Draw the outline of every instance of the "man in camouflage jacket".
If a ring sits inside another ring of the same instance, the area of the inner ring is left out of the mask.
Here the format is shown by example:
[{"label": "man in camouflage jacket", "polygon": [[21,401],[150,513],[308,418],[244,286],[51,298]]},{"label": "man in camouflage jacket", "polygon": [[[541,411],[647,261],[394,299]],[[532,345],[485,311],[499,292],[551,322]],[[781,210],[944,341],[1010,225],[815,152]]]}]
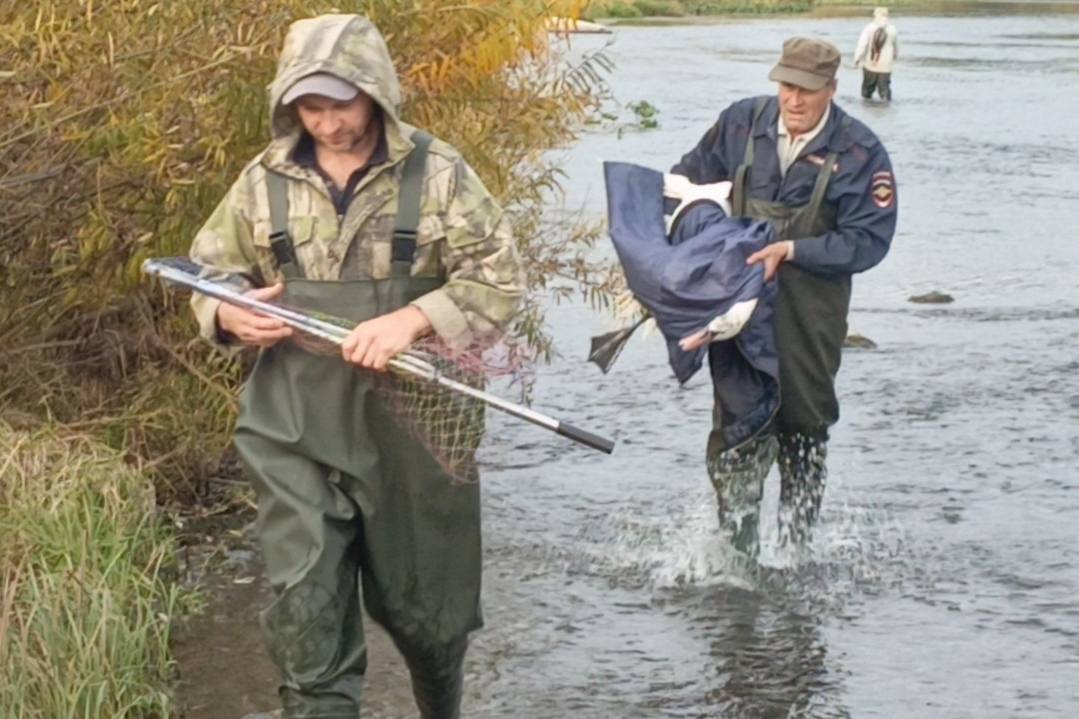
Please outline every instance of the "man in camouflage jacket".
[{"label": "man in camouflage jacket", "polygon": [[[197,295],[192,302],[203,335],[229,353],[247,345],[262,348],[241,402],[235,442],[258,497],[258,534],[276,600],[260,615],[270,655],[282,670],[281,698],[285,717],[355,718],[359,711],[366,657],[360,614],[361,585],[363,606],[389,632],[409,665],[416,699],[423,717],[458,717],[467,633],[481,626],[479,504],[476,484],[452,484],[429,452],[402,429],[368,380],[395,354],[429,332],[457,349],[490,338],[511,320],[524,287],[507,217],[454,147],[418,132],[398,118],[399,83],[383,37],[366,18],[355,15],[327,15],[295,22],[289,30],[270,94],[272,141],[247,166],[194,240],[191,258],[248,287],[250,295],[343,314],[356,323],[338,358],[313,355],[284,340],[293,332],[278,321]],[[395,234],[407,158],[427,141],[414,243],[400,242]],[[388,288],[390,301],[371,304],[372,288]]]}]

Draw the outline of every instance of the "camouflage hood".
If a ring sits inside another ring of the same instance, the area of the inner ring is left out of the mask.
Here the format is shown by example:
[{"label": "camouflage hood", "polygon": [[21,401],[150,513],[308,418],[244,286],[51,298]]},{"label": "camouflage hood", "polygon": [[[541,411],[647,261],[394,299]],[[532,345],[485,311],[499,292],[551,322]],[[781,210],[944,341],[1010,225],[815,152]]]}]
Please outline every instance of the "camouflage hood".
[{"label": "camouflage hood", "polygon": [[395,69],[386,44],[378,29],[366,17],[352,14],[330,14],[294,22],[290,27],[279,59],[275,78],[268,88],[271,111],[271,132],[275,140],[298,133],[300,126],[295,111],[281,104],[281,98],[294,83],[305,76],[321,72],[330,73],[354,85],[372,97],[383,108],[387,134],[398,135],[400,88]]}]

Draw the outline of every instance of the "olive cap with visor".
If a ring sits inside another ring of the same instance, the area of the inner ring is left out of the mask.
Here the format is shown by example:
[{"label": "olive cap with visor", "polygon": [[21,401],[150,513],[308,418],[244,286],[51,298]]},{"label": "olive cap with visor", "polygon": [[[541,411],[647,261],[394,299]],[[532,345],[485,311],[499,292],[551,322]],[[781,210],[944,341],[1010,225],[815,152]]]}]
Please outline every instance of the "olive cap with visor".
[{"label": "olive cap with visor", "polygon": [[770,80],[789,84],[811,91],[820,90],[834,79],[840,63],[841,56],[839,51],[833,44],[820,40],[798,37],[785,40],[780,59],[768,76]]}]

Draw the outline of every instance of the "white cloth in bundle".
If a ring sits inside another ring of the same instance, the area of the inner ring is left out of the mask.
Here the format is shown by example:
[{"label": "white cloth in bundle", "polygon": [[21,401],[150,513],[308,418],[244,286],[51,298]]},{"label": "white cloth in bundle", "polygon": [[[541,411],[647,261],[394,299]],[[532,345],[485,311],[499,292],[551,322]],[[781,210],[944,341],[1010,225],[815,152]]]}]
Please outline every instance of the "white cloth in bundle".
[{"label": "white cloth in bundle", "polygon": [[664,175],[664,197],[680,200],[679,204],[666,221],[666,230],[669,234],[675,221],[684,209],[694,202],[701,200],[707,200],[717,203],[726,215],[730,216],[731,212],[730,198],[732,183],[728,181],[706,184],[694,184],[686,176],[668,173]]},{"label": "white cloth in bundle", "polygon": [[[668,234],[679,215],[694,202],[704,200],[716,203],[728,217],[731,213],[730,196],[733,184],[728,181],[706,184],[694,184],[685,176],[669,173],[664,175],[664,197],[680,200],[679,204],[666,220],[666,229]],[[725,313],[712,319],[704,329],[682,339],[679,343],[683,350],[689,351],[709,342],[727,340],[737,335],[751,316],[757,305],[757,299],[736,303]]]}]

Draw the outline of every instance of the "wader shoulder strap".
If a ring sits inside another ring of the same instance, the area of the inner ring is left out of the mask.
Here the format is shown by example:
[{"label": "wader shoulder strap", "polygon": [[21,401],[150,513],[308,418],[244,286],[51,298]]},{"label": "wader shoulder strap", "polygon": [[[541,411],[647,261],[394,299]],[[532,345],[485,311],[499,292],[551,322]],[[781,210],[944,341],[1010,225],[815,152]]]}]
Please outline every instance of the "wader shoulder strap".
[{"label": "wader shoulder strap", "polygon": [[412,134],[411,139],[415,146],[405,161],[400,187],[400,196],[393,237],[392,256],[392,275],[397,276],[409,276],[416,246],[417,232],[420,216],[424,176],[428,148],[432,140],[432,136],[420,129]]},{"label": "wader shoulder strap", "polygon": [[[786,229],[786,233],[793,239],[809,237],[820,233],[825,225],[818,223],[823,219],[826,225],[830,220],[822,217],[821,212],[828,186],[837,166],[839,152],[831,151],[825,158],[818,172],[809,201],[805,205],[801,206],[789,220],[789,225]],[[845,132],[850,123],[849,115],[842,121],[840,132]]]},{"label": "wader shoulder strap", "polygon": [[[432,138],[427,132],[417,131],[411,136],[415,145],[405,162],[401,183],[399,204],[393,237],[392,254],[393,274],[399,276],[409,276],[415,250],[421,205],[424,173],[428,148]],[[285,277],[290,279],[304,276],[296,258],[292,239],[288,231],[288,179],[279,173],[268,171],[266,177],[271,224],[270,245],[280,270]]]},{"label": "wader shoulder strap", "polygon": [[[807,214],[811,217],[815,217],[818,213],[822,203],[829,183],[835,168],[838,157],[838,152],[832,151],[827,156],[818,174],[807,210]],[[841,133],[845,133],[851,121],[850,116],[843,118],[841,126]]]},{"label": "wader shoulder strap", "polygon": [[762,96],[755,101],[754,108],[742,164],[737,169],[734,176],[732,192],[732,215],[736,217],[745,217],[748,199],[746,189],[748,180],[748,176],[754,160],[755,140],[755,127],[768,101],[768,97]]},{"label": "wader shoulder strap", "polygon": [[266,171],[266,180],[271,226],[271,232],[269,238],[271,250],[282,274],[288,279],[302,277],[302,272],[297,262],[292,239],[288,231],[288,181],[286,177],[273,171]]}]

